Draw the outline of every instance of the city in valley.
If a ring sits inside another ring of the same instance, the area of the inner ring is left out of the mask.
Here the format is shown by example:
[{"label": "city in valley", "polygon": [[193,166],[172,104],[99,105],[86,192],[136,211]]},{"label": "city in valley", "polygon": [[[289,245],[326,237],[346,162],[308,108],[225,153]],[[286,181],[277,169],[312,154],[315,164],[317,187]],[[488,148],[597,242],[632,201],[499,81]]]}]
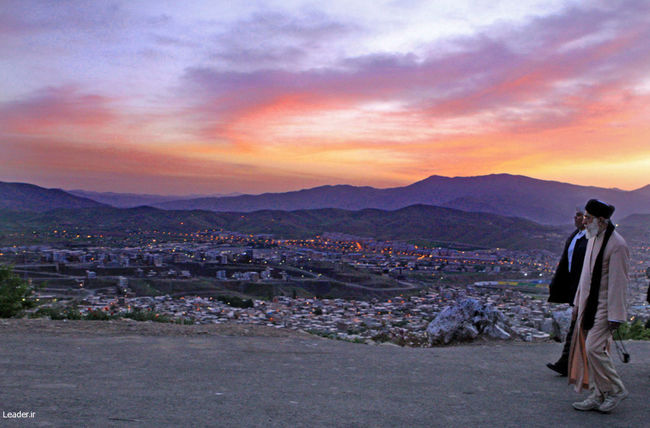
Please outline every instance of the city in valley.
[{"label": "city in valley", "polygon": [[[515,338],[527,341],[559,339],[554,313],[567,310],[569,305],[547,304],[548,284],[556,266],[562,241],[558,240],[558,253],[541,250],[474,249],[455,246],[428,248],[400,241],[384,241],[330,232],[308,240],[278,240],[269,235],[250,235],[220,230],[206,230],[194,233],[148,232],[129,232],[119,238],[78,234],[64,230],[52,230],[49,244],[23,246],[15,245],[0,248],[0,263],[13,265],[14,272],[34,286],[39,306],[31,311],[75,311],[78,315],[103,314],[120,319],[120,315],[137,312],[152,320],[159,318],[174,322],[198,324],[217,323],[255,324],[300,330],[332,338],[365,343],[389,342],[409,346],[427,346],[426,327],[443,309],[467,296],[496,308],[506,316]],[[631,263],[628,299],[630,320],[650,320],[650,308],[645,301],[650,252],[647,244],[631,242]]]}]

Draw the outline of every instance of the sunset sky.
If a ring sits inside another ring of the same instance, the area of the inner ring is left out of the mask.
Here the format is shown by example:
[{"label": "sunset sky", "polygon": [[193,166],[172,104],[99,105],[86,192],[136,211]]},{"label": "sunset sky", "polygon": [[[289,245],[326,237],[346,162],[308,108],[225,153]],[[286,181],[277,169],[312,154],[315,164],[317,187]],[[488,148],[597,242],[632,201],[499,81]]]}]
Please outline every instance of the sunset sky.
[{"label": "sunset sky", "polygon": [[650,184],[650,1],[623,1],[468,1],[464,0],[346,1],[55,1],[3,0],[0,4],[0,179],[68,189],[165,194],[208,194],[277,192],[335,183],[387,187],[406,185],[432,175],[461,176],[508,173],[579,184],[632,190]]}]

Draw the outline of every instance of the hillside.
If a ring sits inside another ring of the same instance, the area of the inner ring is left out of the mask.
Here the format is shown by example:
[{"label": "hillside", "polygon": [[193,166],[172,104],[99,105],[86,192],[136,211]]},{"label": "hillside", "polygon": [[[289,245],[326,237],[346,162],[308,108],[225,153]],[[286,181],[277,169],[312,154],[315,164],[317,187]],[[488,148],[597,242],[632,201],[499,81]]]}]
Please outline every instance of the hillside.
[{"label": "hillside", "polygon": [[638,244],[647,244],[650,240],[650,214],[636,214],[625,218],[618,222],[618,226],[617,229],[628,242]]},{"label": "hillside", "polygon": [[0,211],[0,228],[12,232],[28,231],[76,230],[82,233],[114,233],[123,234],[127,231],[144,231],[161,230],[173,232],[192,232],[209,229],[218,229],[256,234],[272,234],[279,238],[310,238],[325,232],[337,232],[385,240],[395,240],[458,243],[477,247],[538,248],[557,250],[557,243],[564,231],[558,232],[556,228],[542,226],[528,220],[491,214],[471,213],[453,209],[421,205],[416,205],[393,211],[367,209],[356,211],[333,209],[282,211],[267,210],[248,213],[198,211],[170,211],[147,207],[141,207],[129,209],[101,208],[69,210],[65,209],[42,213],[23,213],[7,211]]}]

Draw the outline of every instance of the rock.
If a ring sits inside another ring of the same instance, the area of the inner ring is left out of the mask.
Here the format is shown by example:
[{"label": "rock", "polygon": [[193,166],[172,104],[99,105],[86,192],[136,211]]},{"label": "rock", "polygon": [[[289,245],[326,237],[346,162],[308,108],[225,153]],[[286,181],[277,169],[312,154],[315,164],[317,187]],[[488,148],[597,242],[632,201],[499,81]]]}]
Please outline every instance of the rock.
[{"label": "rock", "polygon": [[523,340],[527,342],[542,342],[548,340],[550,337],[550,335],[546,333],[539,331],[535,332],[528,332],[524,337],[523,335]]},{"label": "rock", "polygon": [[546,334],[555,336],[557,327],[556,326],[556,322],[552,319],[554,318],[546,318],[542,321],[541,325],[540,330]]},{"label": "rock", "polygon": [[553,332],[546,332],[562,341],[564,341],[570,327],[573,308],[569,306],[569,308],[552,312],[552,318],[554,322],[554,327]]},{"label": "rock", "polygon": [[431,344],[448,344],[454,342],[470,341],[480,337],[485,337],[495,339],[510,339],[512,335],[505,316],[499,311],[488,305],[484,305],[475,299],[467,298],[452,306],[448,306],[435,317],[429,324],[426,331]]},{"label": "rock", "polygon": [[498,325],[496,324],[494,325],[488,326],[485,331],[487,332],[488,336],[499,339],[506,340],[511,338],[511,334],[510,334]]}]

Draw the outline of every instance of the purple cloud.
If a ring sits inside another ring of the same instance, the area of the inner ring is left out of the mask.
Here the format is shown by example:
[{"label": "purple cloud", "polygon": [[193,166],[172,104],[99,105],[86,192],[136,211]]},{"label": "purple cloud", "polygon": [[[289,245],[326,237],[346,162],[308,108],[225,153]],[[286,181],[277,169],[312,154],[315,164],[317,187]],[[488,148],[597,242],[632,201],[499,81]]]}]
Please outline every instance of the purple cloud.
[{"label": "purple cloud", "polygon": [[335,21],[320,13],[312,12],[295,16],[289,16],[278,13],[258,13],[233,23],[213,37],[213,46],[209,46],[209,59],[223,67],[233,67],[237,69],[255,69],[266,68],[295,69],[296,66],[317,56],[326,54],[331,45],[348,36],[358,34],[361,30],[357,25]]},{"label": "purple cloud", "polygon": [[[198,98],[194,113],[202,112],[221,123],[249,110],[270,104],[287,95],[299,97],[306,105],[333,104],[340,102],[341,108],[353,108],[360,103],[380,101],[397,101],[412,113],[431,118],[464,116],[487,112],[501,116],[506,126],[524,129],[528,126],[563,126],[579,115],[582,108],[581,100],[587,103],[613,87],[625,88],[648,75],[650,63],[650,49],[645,41],[650,39],[650,28],[646,17],[650,15],[650,3],[639,1],[631,1],[593,10],[571,9],[562,14],[536,19],[524,27],[490,28],[487,33],[432,45],[424,57],[408,54],[376,54],[343,59],[332,67],[305,71],[289,70],[286,64],[273,68],[243,72],[226,71],[208,66],[187,68],[183,77],[183,90],[192,97]],[[288,64],[296,53],[289,53]],[[555,105],[557,112],[548,111]]]}]

